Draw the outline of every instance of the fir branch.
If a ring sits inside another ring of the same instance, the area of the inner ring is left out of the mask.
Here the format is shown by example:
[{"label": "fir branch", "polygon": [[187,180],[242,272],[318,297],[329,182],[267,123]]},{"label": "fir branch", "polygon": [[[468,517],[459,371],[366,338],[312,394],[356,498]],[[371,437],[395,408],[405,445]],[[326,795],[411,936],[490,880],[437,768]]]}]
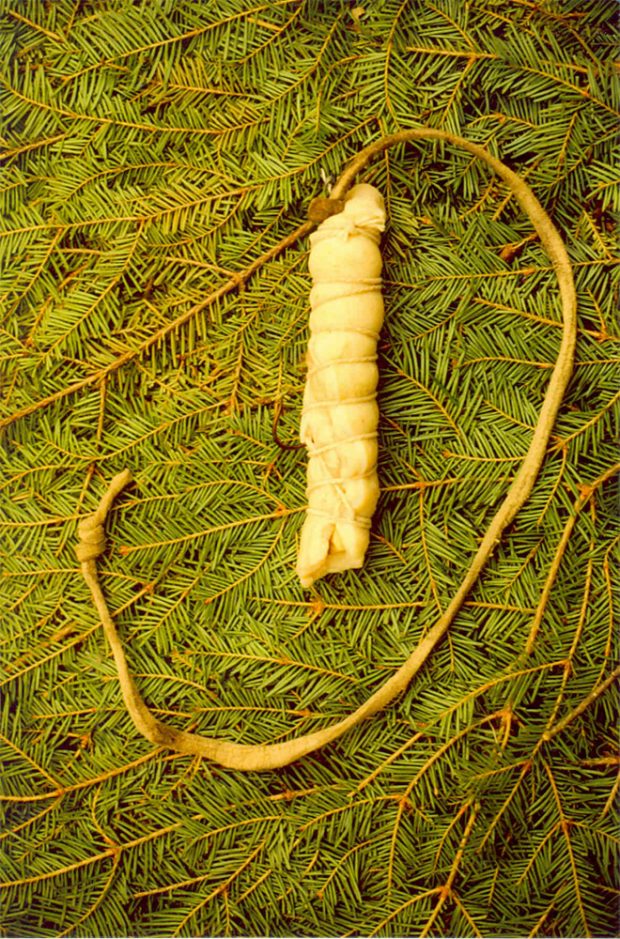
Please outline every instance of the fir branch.
[{"label": "fir branch", "polygon": [[[617,460],[617,130],[618,99],[613,47],[616,6],[611,0],[462,4],[450,2],[338,5],[298,2],[83,0],[6,2],[0,17],[3,95],[0,367],[4,418],[24,414],[2,428],[0,510],[2,521],[0,869],[3,933],[22,936],[155,935],[476,935],[612,935],[617,929],[617,607],[612,581],[618,550],[614,480],[602,481],[590,498],[582,483],[601,480]],[[120,705],[116,672],[81,590],[72,550],[77,520],[95,507],[92,492],[129,462],[140,486],[110,517],[102,584],[158,720],[235,740],[263,743],[330,724],[358,705],[396,669],[447,606],[527,447],[548,380],[557,349],[562,329],[553,273],[527,220],[502,184],[439,142],[391,149],[362,172],[385,193],[391,225],[384,242],[386,321],[380,349],[381,499],[366,570],[323,581],[304,597],[293,578],[295,541],[304,501],[303,459],[272,440],[273,412],[281,401],[280,436],[294,441],[303,380],[309,282],[303,238],[265,261],[241,285],[233,279],[303,225],[306,208],[372,140],[423,124],[460,134],[499,155],[532,186],[567,243],[578,295],[576,365],[537,483],[432,659],[397,704],[306,761],[264,774],[239,774],[145,745]],[[522,655],[537,611],[540,620],[530,656]],[[399,801],[418,775],[407,805]]]}]

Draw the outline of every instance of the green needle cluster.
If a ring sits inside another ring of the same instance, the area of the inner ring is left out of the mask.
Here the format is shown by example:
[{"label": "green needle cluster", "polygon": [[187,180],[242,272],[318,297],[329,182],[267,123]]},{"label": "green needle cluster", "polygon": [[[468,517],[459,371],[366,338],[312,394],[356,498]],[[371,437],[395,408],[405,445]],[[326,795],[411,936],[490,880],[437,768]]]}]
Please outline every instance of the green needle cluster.
[{"label": "green needle cluster", "polygon": [[[620,103],[613,62],[616,5],[609,0],[375,0],[358,4],[312,0],[0,0],[0,382],[0,662],[0,933],[9,936],[607,936],[617,934],[618,774],[614,569],[619,560],[615,483],[620,325],[617,318],[616,141]],[[276,411],[280,439],[295,442],[303,390],[309,287],[305,225],[308,205],[363,147],[382,137],[426,124],[483,145],[525,178],[561,233],[573,267],[579,308],[575,366],[534,491],[507,531],[443,641],[398,701],[325,748],[277,771],[244,774],[155,747],[137,734],[121,700],[117,674],[74,555],[77,523],[95,508],[110,478],[127,466],[135,479],[110,512],[98,575],[141,693],[160,721],[185,731],[267,745],[327,727],[358,707],[393,673],[446,610],[528,448],[563,333],[556,277],[533,228],[504,183],[467,154],[442,141],[394,146],[363,172],[386,196],[389,225],[384,241],[386,321],[380,344],[380,500],[365,568],[301,589],[294,573],[296,544],[305,504],[304,451],[282,450],[271,433]]]}]

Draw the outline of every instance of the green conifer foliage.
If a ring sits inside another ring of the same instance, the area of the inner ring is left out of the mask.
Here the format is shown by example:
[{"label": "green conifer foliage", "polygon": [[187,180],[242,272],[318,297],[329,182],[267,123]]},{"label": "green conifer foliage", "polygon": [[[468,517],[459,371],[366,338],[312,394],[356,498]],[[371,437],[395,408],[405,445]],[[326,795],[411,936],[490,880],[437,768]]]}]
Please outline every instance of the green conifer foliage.
[{"label": "green conifer foliage", "polygon": [[[0,426],[1,648],[0,929],[7,936],[608,936],[617,934],[618,763],[613,574],[618,544],[614,488],[618,402],[617,240],[612,218],[617,176],[614,154],[620,98],[612,60],[615,4],[609,0],[372,0],[358,4],[308,0],[1,0]],[[448,603],[529,443],[562,332],[555,276],[527,220],[502,184],[462,152],[432,142],[390,150],[365,173],[386,195],[390,225],[384,241],[386,322],[381,342],[381,497],[366,567],[301,590],[294,574],[296,540],[304,510],[305,456],[275,444],[271,424],[282,402],[278,436],[294,442],[301,403],[308,310],[307,241],[292,243],[233,289],[235,280],[304,221],[308,203],[362,146],[382,135],[425,123],[483,143],[525,177],[565,238],[575,271],[580,322],[575,370],[540,478],[441,646],[397,703],[322,751],[280,771],[245,775],[155,748],[136,733],[120,699],[117,676],[74,556],[76,521],[95,506],[109,478],[128,465],[137,479],[112,510],[100,576],[141,692],[167,723],[244,742],[269,742],[322,727],[352,710],[398,666]]]}]

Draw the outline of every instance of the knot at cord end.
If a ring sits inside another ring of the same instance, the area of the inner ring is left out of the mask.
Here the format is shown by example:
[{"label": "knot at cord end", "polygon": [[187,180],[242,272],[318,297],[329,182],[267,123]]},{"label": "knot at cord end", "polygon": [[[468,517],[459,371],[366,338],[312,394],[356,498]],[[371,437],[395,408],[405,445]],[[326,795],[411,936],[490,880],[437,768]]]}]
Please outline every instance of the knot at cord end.
[{"label": "knot at cord end", "polygon": [[101,555],[105,549],[105,533],[103,525],[95,515],[91,515],[81,521],[78,526],[78,532],[79,542],[75,549],[77,558],[79,562],[83,562],[95,559]]},{"label": "knot at cord end", "polygon": [[105,549],[105,537],[104,524],[109,510],[114,500],[119,493],[132,479],[131,472],[126,468],[112,479],[95,512],[82,520],[78,525],[78,534],[79,542],[75,549],[78,561],[83,562],[93,560],[102,554]]}]

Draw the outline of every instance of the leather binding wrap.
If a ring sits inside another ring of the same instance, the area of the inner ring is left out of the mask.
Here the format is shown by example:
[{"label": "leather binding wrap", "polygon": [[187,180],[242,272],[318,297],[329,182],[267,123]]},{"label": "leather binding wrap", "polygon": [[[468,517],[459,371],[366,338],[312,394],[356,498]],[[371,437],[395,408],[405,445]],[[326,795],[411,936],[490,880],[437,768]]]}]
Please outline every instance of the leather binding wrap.
[{"label": "leather binding wrap", "polygon": [[307,489],[308,507],[300,541],[296,572],[305,588],[326,574],[362,567],[368,545],[371,521],[379,495],[377,472],[377,430],[379,414],[376,398],[378,376],[376,347],[384,315],[382,293],[380,239],[386,223],[382,193],[368,184],[358,184],[347,193],[342,211],[325,219],[311,236],[309,267],[312,278],[310,332],[307,359],[308,368],[301,419],[300,440],[308,449]]}]

